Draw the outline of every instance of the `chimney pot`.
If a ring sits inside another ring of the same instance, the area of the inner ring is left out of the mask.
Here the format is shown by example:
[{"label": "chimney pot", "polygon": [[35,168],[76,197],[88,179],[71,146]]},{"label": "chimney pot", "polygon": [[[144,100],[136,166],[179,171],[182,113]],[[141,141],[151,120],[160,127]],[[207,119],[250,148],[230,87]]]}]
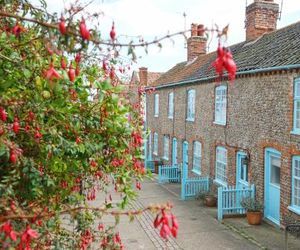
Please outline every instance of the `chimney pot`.
[{"label": "chimney pot", "polygon": [[197,57],[202,54],[206,54],[206,47],[207,39],[205,36],[204,38],[205,28],[203,24],[193,24],[195,23],[191,24],[191,36],[187,41],[187,60],[190,61],[191,61]]}]

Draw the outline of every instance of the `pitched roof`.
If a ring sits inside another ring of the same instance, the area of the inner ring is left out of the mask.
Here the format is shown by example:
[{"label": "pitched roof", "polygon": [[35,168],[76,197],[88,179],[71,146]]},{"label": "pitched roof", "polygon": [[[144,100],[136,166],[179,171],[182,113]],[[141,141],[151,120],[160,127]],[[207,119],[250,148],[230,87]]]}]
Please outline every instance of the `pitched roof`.
[{"label": "pitched roof", "polygon": [[[300,64],[300,21],[283,28],[267,34],[265,34],[257,39],[252,41],[246,41],[230,46],[233,57],[237,65],[237,73],[245,72],[258,69],[267,68],[271,68],[280,66]],[[212,52],[198,57],[192,62],[182,62],[176,65],[164,74],[157,80],[155,85],[165,85],[185,81],[202,79],[210,77],[216,77],[214,69],[211,66],[212,62],[216,59],[216,52]]]},{"label": "pitched roof", "polygon": [[156,85],[156,80],[164,73],[158,72],[148,72],[148,86],[152,86]]}]

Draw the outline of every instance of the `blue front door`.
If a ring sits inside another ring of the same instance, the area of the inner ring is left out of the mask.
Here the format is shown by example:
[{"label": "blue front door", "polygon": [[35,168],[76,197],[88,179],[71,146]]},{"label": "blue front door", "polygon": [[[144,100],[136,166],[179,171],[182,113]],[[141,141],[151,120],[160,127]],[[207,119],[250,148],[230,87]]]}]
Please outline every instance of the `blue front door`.
[{"label": "blue front door", "polygon": [[248,182],[248,162],[246,161],[247,157],[247,155],[245,152],[241,151],[238,151],[236,157],[236,168],[237,166],[236,173],[236,186],[237,188],[241,188],[248,187],[249,183]]},{"label": "blue front door", "polygon": [[264,198],[265,203],[264,214],[266,218],[278,225],[280,225],[280,180],[281,158],[281,153],[276,150],[268,147],[265,151],[265,200]]},{"label": "blue front door", "polygon": [[184,141],[183,144],[182,159],[183,163],[182,161],[184,167],[188,167],[188,142]]},{"label": "blue front door", "polygon": [[173,138],[172,149],[172,165],[178,164],[177,163],[177,139],[175,138]]}]

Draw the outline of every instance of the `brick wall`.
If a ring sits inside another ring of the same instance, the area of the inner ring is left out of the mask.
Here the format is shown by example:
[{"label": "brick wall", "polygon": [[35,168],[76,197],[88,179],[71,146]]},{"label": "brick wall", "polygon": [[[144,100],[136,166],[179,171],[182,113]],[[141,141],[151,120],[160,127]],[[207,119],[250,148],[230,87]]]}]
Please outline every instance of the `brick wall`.
[{"label": "brick wall", "polygon": [[[178,162],[182,162],[182,142],[186,140],[189,144],[189,169],[192,167],[193,140],[199,140],[202,144],[202,160],[201,164],[203,177],[209,175],[213,180],[215,176],[215,150],[217,146],[221,145],[227,148],[227,172],[228,184],[235,185],[236,179],[236,152],[242,150],[250,156],[248,180],[256,185],[258,199],[263,202],[264,198],[264,153],[267,146],[281,151],[281,218],[291,217],[300,221],[300,216],[290,212],[287,208],[290,203],[291,191],[291,160],[293,155],[300,155],[300,136],[291,134],[293,115],[293,78],[299,76],[300,72],[289,72],[283,71],[270,74],[253,75],[237,79],[233,86],[228,85],[227,112],[227,122],[226,126],[214,124],[214,107],[215,83],[202,83],[191,85],[179,86],[175,88],[167,88],[159,89],[154,93],[159,93],[160,97],[159,118],[154,118],[154,94],[147,95],[147,126],[154,132],[159,133],[159,156],[163,155],[163,134],[170,135],[170,152],[169,159],[171,159],[172,147],[172,138],[176,136],[178,144]],[[189,89],[196,89],[195,122],[186,121],[186,94]],[[175,111],[173,120],[167,118],[168,96],[170,91],[174,91],[174,103]],[[284,224],[283,218],[280,224]]]}]

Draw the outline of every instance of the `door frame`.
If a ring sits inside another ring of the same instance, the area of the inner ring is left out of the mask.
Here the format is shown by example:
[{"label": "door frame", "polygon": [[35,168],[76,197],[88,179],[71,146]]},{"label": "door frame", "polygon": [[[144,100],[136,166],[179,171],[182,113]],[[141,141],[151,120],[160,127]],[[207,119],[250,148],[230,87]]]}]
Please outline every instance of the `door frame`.
[{"label": "door frame", "polygon": [[264,160],[264,217],[266,218],[277,225],[280,225],[280,212],[281,186],[279,189],[279,220],[277,221],[276,219],[268,217],[267,211],[268,199],[269,192],[270,174],[270,156],[272,155],[280,158],[280,174],[281,172],[281,152],[273,148],[269,147],[266,147],[264,151],[265,155]]}]

